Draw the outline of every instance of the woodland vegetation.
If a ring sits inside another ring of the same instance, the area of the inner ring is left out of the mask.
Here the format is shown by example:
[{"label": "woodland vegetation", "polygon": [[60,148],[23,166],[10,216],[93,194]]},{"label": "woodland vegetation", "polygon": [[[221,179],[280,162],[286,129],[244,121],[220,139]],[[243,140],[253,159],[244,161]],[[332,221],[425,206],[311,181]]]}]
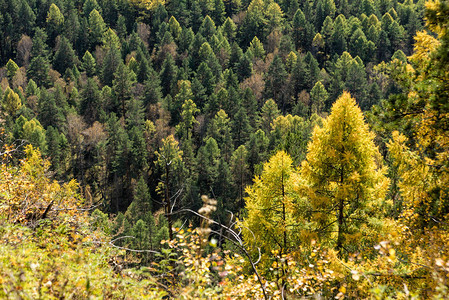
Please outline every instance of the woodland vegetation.
[{"label": "woodland vegetation", "polygon": [[442,299],[449,298],[449,72],[449,2],[445,0],[315,0],[0,0],[0,298],[23,299],[86,298],[275,299]]}]

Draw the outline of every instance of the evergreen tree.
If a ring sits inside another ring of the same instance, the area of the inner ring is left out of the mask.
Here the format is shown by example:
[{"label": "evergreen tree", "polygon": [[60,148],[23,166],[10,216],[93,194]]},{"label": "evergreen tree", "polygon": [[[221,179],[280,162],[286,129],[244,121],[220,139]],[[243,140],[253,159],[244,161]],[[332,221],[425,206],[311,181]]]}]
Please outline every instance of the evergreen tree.
[{"label": "evergreen tree", "polygon": [[130,104],[129,112],[128,113],[129,115],[127,119],[129,130],[128,128],[128,133],[131,144],[131,147],[129,155],[129,159],[130,167],[129,176],[134,179],[136,179],[143,174],[147,173],[149,168],[148,159],[149,154],[147,148],[145,140],[143,126],[143,122],[140,124],[138,123],[136,115],[142,112],[143,110],[138,99],[133,99]]},{"label": "evergreen tree", "polygon": [[233,42],[235,37],[236,37],[236,32],[237,28],[236,24],[232,21],[232,19],[228,17],[223,24],[221,28],[222,31],[224,35],[231,44]]},{"label": "evergreen tree", "polygon": [[88,77],[92,77],[96,72],[96,62],[94,58],[90,52],[88,51],[87,50],[82,58],[82,65],[81,63],[82,68],[86,73]]},{"label": "evergreen tree", "polygon": [[305,50],[305,51],[310,50],[309,48],[312,42],[313,34],[314,29],[312,24],[306,20],[306,18],[302,10],[298,9],[295,14],[293,18],[292,24],[293,34],[293,38],[296,44],[296,47]]},{"label": "evergreen tree", "polygon": [[318,81],[314,86],[311,91],[310,95],[311,99],[311,106],[312,104],[311,111],[312,113],[316,113],[318,114],[322,112],[324,108],[328,98],[328,94],[324,86],[321,82],[322,81]]},{"label": "evergreen tree", "polygon": [[248,114],[244,106],[242,106],[238,108],[237,112],[234,117],[232,123],[232,131],[234,138],[234,145],[237,147],[246,143],[249,139],[250,134],[252,130],[248,116]]},{"label": "evergreen tree", "polygon": [[261,128],[265,133],[269,133],[271,129],[271,122],[280,115],[280,112],[276,103],[271,99],[270,99],[266,101],[264,105],[261,109],[261,113],[258,122],[259,128]]},{"label": "evergreen tree", "polygon": [[20,25],[21,29],[20,31],[25,34],[30,35],[33,33],[34,25],[35,27],[36,16],[32,9],[28,3],[27,1],[23,0],[20,2],[20,6],[18,16],[19,17],[18,22]]},{"label": "evergreen tree", "polygon": [[345,29],[346,23],[345,17],[343,15],[339,15],[335,20],[334,25],[333,32],[331,36],[332,52],[340,55],[345,51],[347,50],[347,46]]},{"label": "evergreen tree", "polygon": [[109,48],[103,61],[101,72],[102,78],[102,82],[107,85],[112,86],[113,81],[114,79],[114,75],[119,65],[123,63],[120,56],[120,52],[117,48],[113,47]]},{"label": "evergreen tree", "polygon": [[223,0],[215,0],[214,7],[214,9],[212,15],[215,21],[218,25],[222,24],[225,20],[226,16],[225,7]]},{"label": "evergreen tree", "polygon": [[132,96],[132,88],[135,83],[135,75],[124,63],[120,63],[117,68],[116,72],[114,74],[113,86],[112,87],[115,100],[114,107],[116,111],[121,116],[125,116],[128,108],[128,103]]},{"label": "evergreen tree", "polygon": [[180,37],[181,39],[182,29],[179,23],[175,17],[173,15],[169,20],[169,24],[170,32],[175,42],[179,43]]},{"label": "evergreen tree", "polygon": [[72,45],[76,46],[80,38],[80,32],[81,24],[79,18],[78,12],[75,8],[70,6],[65,8],[68,10],[67,17],[64,23],[63,35],[67,38]]},{"label": "evergreen tree", "polygon": [[271,98],[280,105],[282,111],[285,112],[286,108],[287,101],[286,88],[286,80],[288,75],[283,64],[282,60],[279,56],[275,56],[268,70],[267,75],[265,82],[265,94],[267,98]]},{"label": "evergreen tree", "polygon": [[106,25],[101,15],[98,10],[94,9],[89,13],[89,20],[90,38],[91,46],[94,46],[103,42],[104,36],[107,30]]},{"label": "evergreen tree", "polygon": [[304,78],[307,90],[311,90],[315,83],[318,79],[320,72],[320,71],[317,60],[315,58],[311,53],[312,52],[308,52],[305,56],[304,59],[305,67],[305,71]]},{"label": "evergreen tree", "polygon": [[139,219],[133,227],[132,229],[132,233],[134,238],[132,242],[132,245],[134,249],[140,250],[144,249],[148,249],[150,245],[149,242],[149,229],[148,227],[143,220]]},{"label": "evergreen tree", "polygon": [[350,39],[349,48],[350,51],[353,56],[358,56],[364,61],[366,61],[372,59],[373,55],[374,55],[375,47],[374,43],[369,44],[370,41],[367,40],[365,35],[361,29],[359,27],[352,35]]},{"label": "evergreen tree", "polygon": [[77,58],[72,46],[68,40],[64,37],[63,36],[60,40],[58,49],[57,50],[53,59],[53,68],[62,74],[64,74],[67,68],[72,69],[75,64],[77,60]]},{"label": "evergreen tree", "polygon": [[112,48],[120,49],[121,47],[121,45],[120,40],[115,31],[110,28],[107,30],[106,30],[103,36],[102,43],[103,41],[103,46],[105,49]]},{"label": "evergreen tree", "polygon": [[160,74],[160,78],[161,82],[162,90],[163,95],[166,96],[173,93],[177,84],[178,68],[175,64],[173,57],[169,54],[164,61]]},{"label": "evergreen tree", "polygon": [[198,175],[198,182],[199,190],[201,194],[213,194],[213,190],[219,174],[220,150],[216,140],[212,137],[210,137],[205,140],[205,143],[198,151],[197,159],[198,163],[198,169],[202,171]]},{"label": "evergreen tree", "polygon": [[263,1],[259,0],[252,0],[248,7],[246,16],[241,27],[242,33],[242,45],[247,46],[250,42],[254,36],[256,36],[263,40],[265,39],[267,30],[265,26],[267,22],[264,12],[265,9]]},{"label": "evergreen tree", "polygon": [[117,21],[117,28],[116,26],[117,34],[118,36],[121,41],[124,41],[127,36],[128,32],[126,23],[126,19],[123,15],[119,15]]},{"label": "evergreen tree", "polygon": [[282,10],[279,5],[275,2],[273,2],[268,5],[266,13],[267,22],[268,24],[268,28],[269,32],[282,28],[283,23],[284,19],[284,14]]},{"label": "evergreen tree", "polygon": [[196,78],[198,79],[202,86],[205,90],[206,95],[211,95],[214,91],[216,85],[217,79],[214,75],[212,70],[208,65],[206,62],[202,62],[199,66],[196,73]]},{"label": "evergreen tree", "polygon": [[211,37],[216,33],[216,27],[214,22],[208,15],[205,17],[204,18],[200,28],[199,29],[198,33],[202,36],[208,41],[210,41]]},{"label": "evergreen tree", "polygon": [[319,0],[316,5],[316,11],[315,24],[317,31],[321,28],[323,23],[327,16],[328,17],[333,18],[334,15],[336,11],[336,7],[334,1],[332,0]]},{"label": "evergreen tree", "polygon": [[110,202],[109,206],[111,210],[117,212],[126,209],[130,203],[132,189],[131,191],[129,172],[130,163],[129,159],[132,146],[127,133],[121,122],[114,113],[109,115],[107,122],[108,139],[107,141],[108,169],[109,170],[108,183],[111,188],[108,192],[110,193],[108,196]]},{"label": "evergreen tree", "polygon": [[61,12],[59,7],[56,4],[52,3],[49,8],[49,9],[46,20],[47,24],[47,32],[49,33],[50,43],[52,45],[54,45],[55,38],[62,32],[64,20],[64,16]]},{"label": "evergreen tree", "polygon": [[103,105],[99,88],[97,82],[92,78],[88,78],[86,84],[81,91],[80,113],[84,116],[84,120],[89,124],[93,124],[94,121],[98,120],[100,115],[102,111]]},{"label": "evergreen tree", "polygon": [[153,105],[160,102],[161,99],[163,98],[161,86],[161,82],[159,76],[154,69],[150,68],[148,76],[148,78],[144,83],[144,89],[142,97],[143,97],[143,103],[146,108],[150,105]]},{"label": "evergreen tree", "polygon": [[39,86],[48,87],[50,84],[50,79],[49,74],[50,66],[49,62],[47,58],[43,56],[38,56],[33,58],[32,59],[30,65],[27,71],[27,73],[28,77],[35,81],[38,85]]},{"label": "evergreen tree", "polygon": [[251,42],[249,48],[248,46],[248,51],[250,51],[254,59],[264,59],[265,55],[265,51],[263,45],[257,37],[255,36]]},{"label": "evergreen tree", "polygon": [[[41,92],[38,105],[38,110],[39,114],[38,115],[41,122],[44,127],[52,126],[56,128],[61,128],[65,122],[65,117],[63,113],[65,106],[63,103],[57,103],[55,95],[57,95],[43,89]],[[59,91],[61,96],[61,88],[62,87],[58,86]]]},{"label": "evergreen tree", "polygon": [[245,195],[245,189],[246,185],[250,182],[248,161],[248,152],[245,146],[241,144],[234,152],[231,158],[231,168],[233,179],[233,181],[237,187],[238,193],[238,202],[236,206],[233,211],[240,209],[244,208],[244,203],[243,199]]},{"label": "evergreen tree", "polygon": [[232,137],[231,130],[231,122],[229,117],[224,110],[219,110],[213,119],[212,119],[208,128],[207,135],[208,137],[212,137],[219,147],[221,151],[221,155],[225,158],[226,161],[229,161],[233,151]]},{"label": "evergreen tree", "polygon": [[91,15],[90,14],[94,9],[98,11],[101,11],[101,9],[96,0],[86,0],[83,5],[83,14],[85,18],[87,18]]}]

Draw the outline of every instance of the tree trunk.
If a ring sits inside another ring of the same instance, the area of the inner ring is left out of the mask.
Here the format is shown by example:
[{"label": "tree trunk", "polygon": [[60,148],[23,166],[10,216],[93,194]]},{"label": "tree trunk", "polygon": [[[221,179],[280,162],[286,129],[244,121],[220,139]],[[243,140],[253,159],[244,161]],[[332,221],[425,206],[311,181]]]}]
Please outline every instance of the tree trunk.
[{"label": "tree trunk", "polygon": [[338,229],[337,246],[336,248],[338,252],[339,250],[339,255],[341,255],[340,252],[342,247],[343,241],[343,223],[344,219],[343,210],[343,199],[340,199],[339,203],[339,207],[338,223]]},{"label": "tree trunk", "polygon": [[[343,228],[344,216],[343,212],[344,206],[344,199],[340,197],[339,201],[338,210],[338,229],[337,244],[336,248],[339,253],[338,255],[341,256],[341,252],[343,241]],[[342,187],[344,180],[344,168],[341,169],[340,180],[340,188]]]},{"label": "tree trunk", "polygon": [[169,237],[170,241],[173,240],[172,224],[171,213],[171,202],[169,190],[169,166],[170,165],[166,164],[166,173],[165,192],[165,196],[166,214],[168,222]]}]

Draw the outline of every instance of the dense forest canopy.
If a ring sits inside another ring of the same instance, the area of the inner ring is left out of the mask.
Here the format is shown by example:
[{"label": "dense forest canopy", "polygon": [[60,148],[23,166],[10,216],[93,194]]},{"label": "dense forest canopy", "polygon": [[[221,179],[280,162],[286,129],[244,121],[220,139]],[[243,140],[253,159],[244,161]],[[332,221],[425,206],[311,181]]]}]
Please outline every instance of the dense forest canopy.
[{"label": "dense forest canopy", "polygon": [[[447,228],[449,209],[448,48],[449,1],[343,0],[251,0],[0,0],[0,152],[1,156],[0,199],[0,270],[1,296],[25,298],[76,297],[285,298],[318,297],[327,298],[448,298],[449,254]],[[39,252],[40,262],[32,259]]]}]

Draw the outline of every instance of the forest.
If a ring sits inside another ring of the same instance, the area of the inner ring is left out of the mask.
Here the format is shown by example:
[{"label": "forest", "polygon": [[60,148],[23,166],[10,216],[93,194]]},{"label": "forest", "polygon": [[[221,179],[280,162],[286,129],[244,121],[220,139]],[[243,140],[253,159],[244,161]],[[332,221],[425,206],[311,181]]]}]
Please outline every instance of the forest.
[{"label": "forest", "polygon": [[29,0],[0,0],[0,299],[449,299],[449,0]]}]

